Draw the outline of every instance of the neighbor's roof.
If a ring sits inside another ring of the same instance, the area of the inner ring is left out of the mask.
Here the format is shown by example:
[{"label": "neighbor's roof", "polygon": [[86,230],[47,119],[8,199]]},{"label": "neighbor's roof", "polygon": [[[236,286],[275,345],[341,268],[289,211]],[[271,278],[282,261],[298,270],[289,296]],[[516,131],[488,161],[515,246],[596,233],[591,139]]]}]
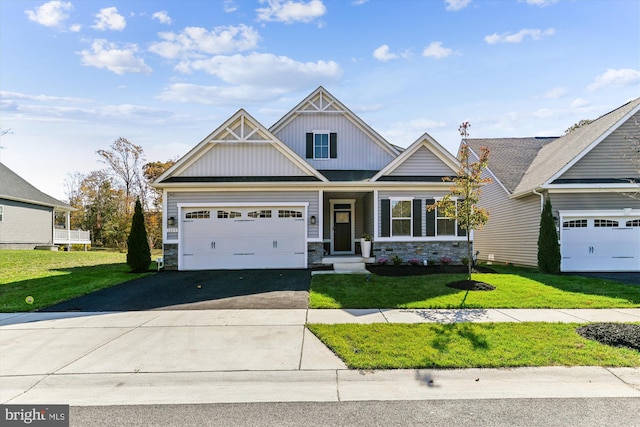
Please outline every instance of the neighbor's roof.
[{"label": "neighbor's roof", "polygon": [[469,146],[475,153],[479,155],[482,147],[487,147],[490,151],[488,162],[488,167],[496,179],[512,194],[521,181],[525,173],[540,151],[544,146],[557,139],[557,137],[525,137],[523,138],[504,138],[468,139],[466,141]]},{"label": "neighbor's roof", "polygon": [[44,193],[39,190],[11,170],[2,163],[0,163],[0,198],[56,208],[63,210],[75,210],[71,206]]}]

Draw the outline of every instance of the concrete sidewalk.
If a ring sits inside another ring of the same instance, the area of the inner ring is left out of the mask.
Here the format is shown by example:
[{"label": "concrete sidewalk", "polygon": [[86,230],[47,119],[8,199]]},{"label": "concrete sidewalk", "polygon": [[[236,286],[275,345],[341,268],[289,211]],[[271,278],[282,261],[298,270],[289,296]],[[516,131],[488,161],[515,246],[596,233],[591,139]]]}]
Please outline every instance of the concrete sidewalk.
[{"label": "concrete sidewalk", "polygon": [[556,367],[500,369],[355,371],[351,370],[303,326],[307,323],[439,322],[446,323],[462,321],[493,322],[541,321],[558,322],[617,322],[640,321],[640,309],[589,310],[230,310],[146,311],[105,313],[28,313],[0,314],[0,403],[61,403],[75,405],[117,405],[177,403],[396,400],[505,398],[528,397],[640,397],[640,368]]}]

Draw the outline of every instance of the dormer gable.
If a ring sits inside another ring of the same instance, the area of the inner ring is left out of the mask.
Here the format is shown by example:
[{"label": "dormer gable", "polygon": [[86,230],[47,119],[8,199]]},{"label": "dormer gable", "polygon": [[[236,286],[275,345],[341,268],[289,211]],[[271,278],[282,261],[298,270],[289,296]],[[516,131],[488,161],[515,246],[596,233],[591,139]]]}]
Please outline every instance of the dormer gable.
[{"label": "dormer gable", "polygon": [[305,180],[327,181],[322,175],[277,138],[262,125],[245,111],[241,109],[184,156],[171,168],[158,178],[157,184],[165,182],[216,182],[264,180],[274,181]]},{"label": "dormer gable", "polygon": [[428,134],[425,133],[370,180],[375,181],[406,181],[429,182],[442,182],[442,178],[456,175],[459,167],[459,161]]}]

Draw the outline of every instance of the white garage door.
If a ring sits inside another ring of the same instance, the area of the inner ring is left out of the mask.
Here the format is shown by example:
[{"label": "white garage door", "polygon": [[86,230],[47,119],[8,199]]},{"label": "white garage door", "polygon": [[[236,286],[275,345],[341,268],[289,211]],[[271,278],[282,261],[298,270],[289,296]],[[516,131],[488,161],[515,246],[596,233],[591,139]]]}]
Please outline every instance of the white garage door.
[{"label": "white garage door", "polygon": [[640,271],[640,219],[632,217],[606,217],[563,217],[562,222],[561,237],[562,271],[598,271],[607,272]]},{"label": "white garage door", "polygon": [[231,269],[294,268],[307,268],[306,247],[306,232],[305,207],[230,207],[182,208],[180,270]]}]

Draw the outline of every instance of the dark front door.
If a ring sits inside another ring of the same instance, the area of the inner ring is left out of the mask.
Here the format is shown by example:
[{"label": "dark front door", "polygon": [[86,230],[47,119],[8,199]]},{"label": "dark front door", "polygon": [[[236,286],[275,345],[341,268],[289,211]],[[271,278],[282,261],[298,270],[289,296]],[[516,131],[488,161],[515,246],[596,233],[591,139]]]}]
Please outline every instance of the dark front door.
[{"label": "dark front door", "polygon": [[334,211],[334,252],[349,252],[352,250],[351,221],[351,211]]}]

